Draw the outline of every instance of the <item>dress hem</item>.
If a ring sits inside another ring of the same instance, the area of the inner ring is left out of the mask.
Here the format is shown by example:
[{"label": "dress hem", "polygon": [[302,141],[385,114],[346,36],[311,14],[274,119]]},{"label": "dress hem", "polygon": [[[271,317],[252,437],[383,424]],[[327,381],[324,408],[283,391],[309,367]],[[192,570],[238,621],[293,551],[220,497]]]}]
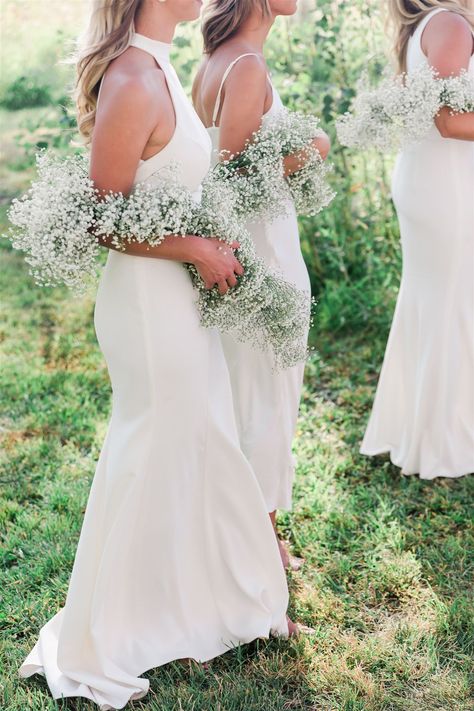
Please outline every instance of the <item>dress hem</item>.
[{"label": "dress hem", "polygon": [[290,492],[285,496],[277,495],[275,505],[271,509],[266,502],[266,507],[269,514],[275,511],[286,511],[291,512],[293,509],[293,494],[292,492],[295,475],[296,465],[292,463],[288,465],[288,470],[289,474],[287,480],[291,481],[290,488]]},{"label": "dress hem", "polygon": [[429,475],[424,474],[417,471],[406,470],[400,460],[397,461],[392,452],[393,448],[387,444],[378,448],[367,448],[363,447],[359,450],[360,454],[367,456],[377,456],[385,454],[389,454],[391,463],[401,469],[401,474],[405,476],[414,476],[418,475],[421,480],[433,480],[437,478],[444,478],[453,479],[471,475],[474,474],[474,468],[472,469],[463,470],[459,473],[444,473]]},{"label": "dress hem", "polygon": [[[94,703],[99,707],[100,711],[115,711],[118,709],[123,709],[129,702],[141,699],[149,692],[149,679],[143,679],[140,675],[144,674],[153,669],[157,669],[164,665],[184,658],[188,658],[199,663],[204,663],[212,660],[242,645],[251,643],[257,639],[270,639],[273,637],[289,638],[289,631],[287,619],[285,615],[285,620],[278,625],[274,625],[259,634],[252,635],[247,639],[243,639],[230,646],[230,643],[222,644],[218,647],[218,651],[212,652],[198,658],[183,652],[180,656],[174,656],[164,661],[148,666],[137,674],[137,681],[140,680],[148,684],[148,688],[132,691],[125,701],[121,701],[116,705],[112,705],[108,702],[102,703],[98,702],[94,697],[92,689],[89,694],[86,693],[52,694],[53,699],[78,698],[86,698]],[[47,680],[43,665],[39,662],[35,663],[21,665],[18,671],[18,678],[25,679],[30,677],[35,674],[39,674]],[[81,682],[75,682],[80,686],[85,687],[89,690],[92,688]],[[23,666],[29,670],[23,674],[21,670]],[[280,630],[286,626],[286,632],[281,632],[276,630]]]}]

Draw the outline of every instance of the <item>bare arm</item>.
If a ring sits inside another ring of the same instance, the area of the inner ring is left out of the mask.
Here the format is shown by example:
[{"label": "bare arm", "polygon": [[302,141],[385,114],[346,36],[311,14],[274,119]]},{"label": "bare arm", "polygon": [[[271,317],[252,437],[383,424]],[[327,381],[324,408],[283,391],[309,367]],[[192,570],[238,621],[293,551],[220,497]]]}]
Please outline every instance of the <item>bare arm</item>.
[{"label": "bare arm", "polygon": [[[454,13],[443,12],[434,17],[428,24],[422,35],[422,48],[427,57],[429,62],[438,72],[441,77],[448,77],[459,74],[461,70],[468,68],[473,48],[473,37],[470,27],[465,19]],[[474,141],[474,113],[452,114],[448,107],[443,107],[434,121],[442,137]]]},{"label": "bare arm", "polygon": [[[291,175],[299,170],[305,162],[305,153],[303,150],[302,152],[285,157],[283,162],[284,164],[284,172],[285,176]],[[321,131],[319,135],[312,140],[312,145],[319,153],[324,161],[325,160],[330,150],[330,140],[325,132]]]},{"label": "bare arm", "polygon": [[[263,62],[255,56],[249,56],[241,59],[233,69],[226,80],[224,98],[219,122],[220,128],[220,150],[232,155],[240,153],[244,148],[246,143],[260,127],[264,110],[267,81],[267,71]],[[288,175],[300,169],[305,160],[305,156],[304,152],[288,156],[284,160],[285,175]],[[324,159],[328,155],[330,144],[328,136],[322,132],[311,141]]]},{"label": "bare arm", "polygon": [[234,67],[225,82],[221,113],[219,118],[220,134],[220,150],[232,155],[240,153],[245,147],[246,143],[260,127],[265,104],[267,76],[265,64],[256,56],[248,56],[241,59]]},{"label": "bare arm", "polygon": [[[90,177],[101,192],[115,191],[128,195],[132,188],[137,167],[152,134],[154,143],[159,145],[167,142],[166,130],[169,125],[169,116],[162,117],[168,110],[174,118],[174,112],[164,79],[151,87],[142,79],[114,76],[101,93],[101,104],[98,112],[92,140]],[[236,284],[236,275],[242,274],[243,270],[233,253],[232,248],[225,246],[218,240],[212,240],[193,235],[184,237],[171,235],[166,237],[160,245],[151,247],[143,243],[126,243],[122,252],[135,256],[173,260],[195,264],[208,289],[217,284],[221,293],[225,293],[229,287]],[[101,240],[104,247],[114,249],[111,238],[105,238]]]}]

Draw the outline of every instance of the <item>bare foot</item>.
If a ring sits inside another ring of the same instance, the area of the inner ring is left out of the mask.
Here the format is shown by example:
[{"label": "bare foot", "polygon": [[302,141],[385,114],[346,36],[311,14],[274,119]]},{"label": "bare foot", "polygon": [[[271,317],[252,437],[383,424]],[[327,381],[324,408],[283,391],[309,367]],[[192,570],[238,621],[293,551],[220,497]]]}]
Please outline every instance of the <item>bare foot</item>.
[{"label": "bare foot", "polygon": [[316,630],[313,628],[305,625],[301,623],[294,622],[290,619],[288,615],[286,616],[288,627],[289,637],[293,637],[303,635],[311,635],[316,633]]},{"label": "bare foot", "polygon": [[286,616],[288,627],[289,637],[297,636],[298,634],[298,624],[292,621],[288,615]]},{"label": "bare foot", "polygon": [[296,571],[300,569],[304,563],[304,559],[293,555],[289,552],[286,546],[286,543],[277,537],[281,557],[283,565],[285,569],[290,569]]},{"label": "bare foot", "polygon": [[287,550],[286,547],[281,539],[277,536],[277,539],[280,555],[284,569],[288,569],[288,568],[290,564],[290,558]]},{"label": "bare foot", "polygon": [[284,569],[286,570],[290,568],[295,571],[300,569],[304,562],[304,558],[299,558],[290,554],[286,546],[284,541],[279,538],[276,526],[276,511],[268,513],[277,539],[280,555]]},{"label": "bare foot", "polygon": [[291,555],[290,556],[290,568],[295,571],[299,570],[303,565],[304,563],[304,558]]}]

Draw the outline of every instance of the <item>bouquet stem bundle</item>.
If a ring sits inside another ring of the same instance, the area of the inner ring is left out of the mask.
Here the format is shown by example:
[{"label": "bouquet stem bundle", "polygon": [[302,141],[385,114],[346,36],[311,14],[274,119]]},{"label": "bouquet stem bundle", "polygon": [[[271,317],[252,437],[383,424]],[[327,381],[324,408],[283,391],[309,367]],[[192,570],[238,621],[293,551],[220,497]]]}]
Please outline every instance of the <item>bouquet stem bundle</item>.
[{"label": "bouquet stem bundle", "polygon": [[371,86],[367,74],[363,75],[357,85],[357,92],[353,104],[352,111],[341,116],[336,123],[338,138],[342,145],[363,150],[373,148],[383,152],[390,152],[421,141],[432,127],[435,118],[442,107],[448,107],[453,112],[474,112],[474,80],[464,70],[460,75],[442,79],[433,68],[426,64],[407,74],[394,75],[386,71],[377,86]]},{"label": "bouquet stem bundle", "polygon": [[198,294],[198,305],[202,326],[215,327],[257,347],[273,351],[275,368],[287,368],[307,358],[307,333],[309,325],[311,305],[310,295],[300,290],[269,269],[256,254],[253,243],[235,209],[236,195],[230,184],[216,179],[212,174],[204,181],[201,200],[197,202],[190,191],[178,181],[177,166],[171,166],[155,175],[153,181],[137,184],[129,196],[112,192],[101,198],[88,176],[88,162],[84,154],[61,159],[44,152],[37,156],[38,178],[23,198],[13,201],[8,216],[14,228],[8,235],[14,247],[23,251],[37,284],[50,286],[65,284],[77,293],[81,293],[97,270],[96,258],[101,248],[99,238],[110,237],[115,250],[125,250],[127,243],[136,242],[157,246],[169,235],[199,235],[205,238],[217,238],[230,244],[236,241],[240,244],[237,257],[244,268],[244,275],[238,279],[238,284],[222,296],[216,288],[206,289],[197,269],[191,264],[186,265]]}]

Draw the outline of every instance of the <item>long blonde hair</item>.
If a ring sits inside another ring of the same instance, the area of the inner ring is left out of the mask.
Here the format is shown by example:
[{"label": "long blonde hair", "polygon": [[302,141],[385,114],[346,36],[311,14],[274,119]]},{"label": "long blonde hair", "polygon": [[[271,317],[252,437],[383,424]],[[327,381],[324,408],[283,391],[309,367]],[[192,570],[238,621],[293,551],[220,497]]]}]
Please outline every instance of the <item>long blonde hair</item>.
[{"label": "long blonde hair", "polygon": [[134,18],[144,0],[92,0],[92,8],[88,28],[80,40],[76,64],[77,77],[74,95],[76,105],[78,128],[87,143],[90,142],[95,119],[98,94],[102,78],[111,61],[125,51],[129,45],[131,36],[134,31]]},{"label": "long blonde hair", "polygon": [[204,52],[211,55],[220,45],[233,36],[256,8],[261,9],[263,17],[270,15],[270,9],[268,0],[210,0],[203,11],[202,30],[204,42]]},{"label": "long blonde hair", "polygon": [[442,8],[461,15],[474,27],[474,13],[472,9],[472,0],[389,0],[389,14],[395,36],[394,48],[400,72],[406,71],[407,48],[410,38],[420,21],[430,12],[435,9]]}]

